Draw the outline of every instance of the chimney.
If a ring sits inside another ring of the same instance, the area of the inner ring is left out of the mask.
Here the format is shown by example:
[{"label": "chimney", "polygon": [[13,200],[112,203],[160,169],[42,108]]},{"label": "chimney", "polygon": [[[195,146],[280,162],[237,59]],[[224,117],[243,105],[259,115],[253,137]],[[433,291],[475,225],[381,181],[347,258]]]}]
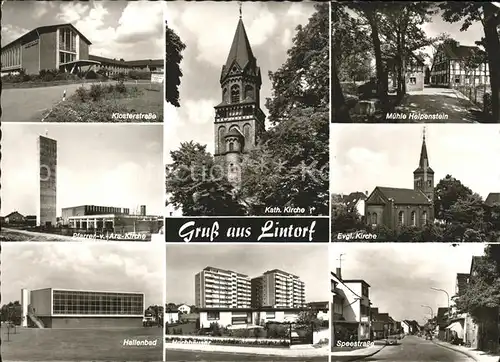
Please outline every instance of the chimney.
[{"label": "chimney", "polygon": [[140,215],[142,216],[146,216],[146,205],[141,205],[140,208]]},{"label": "chimney", "polygon": [[368,196],[369,195],[367,190],[366,192],[365,190],[365,195]]},{"label": "chimney", "polygon": [[337,267],[336,270],[336,274],[339,279],[342,279],[341,272],[341,268]]}]

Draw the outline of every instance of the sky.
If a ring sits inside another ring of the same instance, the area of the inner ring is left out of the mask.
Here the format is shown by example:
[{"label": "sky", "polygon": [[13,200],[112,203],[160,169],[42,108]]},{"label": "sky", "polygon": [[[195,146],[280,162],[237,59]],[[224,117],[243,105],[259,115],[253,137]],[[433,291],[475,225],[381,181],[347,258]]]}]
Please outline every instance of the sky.
[{"label": "sky", "polygon": [[[208,145],[207,151],[214,153],[214,132],[213,125],[215,113],[214,108],[222,100],[222,93],[219,81],[221,70],[227,59],[239,18],[238,2],[179,2],[167,2],[166,19],[168,24],[179,36],[186,45],[181,66],[183,73],[180,86],[181,108],[165,105],[165,123],[169,130],[169,138],[164,141],[170,151],[177,149],[181,142],[193,141]],[[314,13],[314,4],[306,2],[295,3],[289,2],[244,2],[242,6],[242,17],[248,37],[262,75],[261,100],[261,108],[267,114],[265,99],[271,96],[271,85],[267,72],[278,70],[287,58],[287,50],[291,47],[295,29],[299,24],[306,25],[310,16]],[[165,163],[171,163],[169,156]]]},{"label": "sky", "polygon": [[306,302],[330,300],[330,286],[328,266],[328,244],[239,244],[219,244],[215,243],[202,245],[198,244],[172,245],[167,245],[166,252],[166,266],[167,270],[166,289],[166,301],[178,304],[185,303],[193,306],[195,293],[194,282],[195,275],[208,266],[229,270],[245,274],[252,278],[262,275],[266,270],[279,269],[298,276],[305,284]]},{"label": "sky", "polygon": [[[413,172],[418,166],[422,142],[423,126],[415,124],[375,124],[377,125],[333,124],[331,128],[330,186],[331,192],[336,194],[366,191],[370,194],[376,186],[392,187],[413,189]],[[500,168],[494,166],[496,160],[500,159],[500,127],[496,125],[456,124],[426,124],[426,143],[430,167],[435,171],[434,186],[449,173],[485,199],[490,192],[500,192]]]},{"label": "sky", "polygon": [[2,271],[1,276],[2,305],[11,301],[20,301],[21,289],[63,288],[100,291],[135,292],[145,292],[146,307],[154,304],[163,306],[164,274],[164,245],[145,243],[91,243],[69,242],[65,243],[6,243],[2,245],[1,260]]},{"label": "sky", "polygon": [[433,290],[432,287],[446,290],[451,298],[455,293],[456,273],[469,273],[472,257],[483,255],[484,244],[461,244],[455,247],[449,244],[437,243],[406,243],[402,244],[394,243],[332,243],[330,247],[331,270],[335,271],[339,264],[338,257],[342,254],[341,274],[343,279],[364,279],[370,286],[370,300],[374,307],[379,307],[379,313],[387,313],[396,320],[400,321],[406,319],[417,320],[422,326],[425,322],[425,318],[430,318],[430,310],[421,306],[428,304],[436,315],[438,307],[448,307],[447,297],[445,293]]},{"label": "sky", "polygon": [[45,135],[47,130],[48,137],[57,140],[58,153],[57,166],[57,215],[61,216],[61,208],[82,205],[110,206],[128,208],[132,212],[140,205],[146,205],[147,215],[162,215],[164,207],[164,176],[162,124],[39,124],[7,123],[2,125],[2,157],[1,161],[2,179],[1,195],[3,216],[16,210],[24,215],[36,215],[36,204],[38,189],[38,160],[37,141],[38,135]]},{"label": "sky", "polygon": [[127,60],[150,59],[164,59],[164,46],[163,2],[137,1],[130,2],[114,1],[91,1],[87,2],[77,1],[6,1],[2,6],[2,44],[7,44],[37,27],[67,23],[73,24],[85,37],[91,41],[90,54],[100,56]]}]

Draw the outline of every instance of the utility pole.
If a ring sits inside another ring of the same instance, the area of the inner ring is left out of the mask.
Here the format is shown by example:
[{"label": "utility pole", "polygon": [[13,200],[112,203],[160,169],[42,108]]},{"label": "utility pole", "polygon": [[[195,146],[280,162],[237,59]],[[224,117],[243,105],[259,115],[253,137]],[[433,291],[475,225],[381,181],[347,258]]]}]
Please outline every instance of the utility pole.
[{"label": "utility pole", "polygon": [[338,256],[340,257],[337,259],[339,262],[339,268],[343,267],[342,266],[342,256],[347,255],[342,253]]}]

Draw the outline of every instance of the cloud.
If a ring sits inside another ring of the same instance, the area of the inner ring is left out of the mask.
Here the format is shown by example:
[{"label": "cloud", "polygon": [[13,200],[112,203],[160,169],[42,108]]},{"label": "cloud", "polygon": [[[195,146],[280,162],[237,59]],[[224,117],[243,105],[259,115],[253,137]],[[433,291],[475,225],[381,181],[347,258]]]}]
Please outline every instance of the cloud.
[{"label": "cloud", "polygon": [[216,105],[218,101],[215,99],[200,99],[196,100],[188,100],[184,103],[183,110],[187,116],[186,119],[189,123],[196,124],[200,124],[213,123],[215,114],[214,111],[214,105]]}]

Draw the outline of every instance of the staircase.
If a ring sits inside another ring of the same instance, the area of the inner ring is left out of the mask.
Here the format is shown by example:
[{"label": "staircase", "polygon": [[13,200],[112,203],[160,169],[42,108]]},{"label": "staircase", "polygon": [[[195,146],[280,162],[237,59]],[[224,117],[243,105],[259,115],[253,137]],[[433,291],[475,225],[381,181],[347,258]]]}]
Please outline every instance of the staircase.
[{"label": "staircase", "polygon": [[29,307],[28,310],[28,316],[31,321],[39,328],[41,329],[45,328],[45,327],[42,321],[37,317],[32,308]]}]

